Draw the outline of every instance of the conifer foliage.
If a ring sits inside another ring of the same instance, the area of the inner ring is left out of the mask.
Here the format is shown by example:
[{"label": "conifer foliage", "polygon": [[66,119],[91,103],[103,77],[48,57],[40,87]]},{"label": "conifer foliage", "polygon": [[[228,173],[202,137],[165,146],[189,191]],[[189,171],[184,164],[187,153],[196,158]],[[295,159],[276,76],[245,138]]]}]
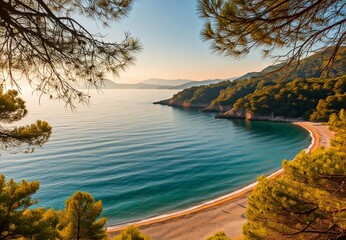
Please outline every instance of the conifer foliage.
[{"label": "conifer foliage", "polygon": [[141,47],[138,41],[127,33],[121,42],[106,42],[101,34],[92,33],[75,16],[86,17],[99,22],[106,26],[112,21],[116,21],[127,15],[132,5],[133,0],[91,0],[87,1],[75,0],[68,1],[50,0],[27,1],[23,0],[0,0],[0,69],[5,73],[0,76],[0,81],[17,86],[22,85],[22,81],[28,81],[39,92],[54,98],[61,99],[71,106],[77,101],[88,101],[88,95],[77,89],[75,83],[81,81],[83,85],[100,87],[103,77],[108,73],[116,74],[134,61],[134,55]]},{"label": "conifer foliage", "polygon": [[320,149],[310,154],[303,152],[298,155],[294,161],[283,161],[284,175],[276,179],[269,179],[261,177],[258,185],[254,192],[250,195],[247,213],[248,222],[243,227],[243,232],[247,239],[346,239],[346,153],[345,149],[346,137],[345,131],[346,127],[346,118],[345,111],[341,110],[339,114],[332,114],[330,122],[331,126],[337,131],[337,135],[330,148],[326,149]]},{"label": "conifer foliage", "polygon": [[102,211],[102,203],[99,199],[96,203],[93,198],[89,193],[85,192],[75,192],[70,198],[66,200],[66,208],[59,212],[59,220],[58,229],[62,239],[71,239],[76,240],[87,239],[100,240],[106,238],[106,234],[104,228],[106,222],[106,218],[102,218],[98,219],[100,214]]},{"label": "conifer foliage", "polygon": [[217,233],[212,236],[206,239],[209,240],[230,240],[230,238],[228,238],[224,232],[219,232]]},{"label": "conifer foliage", "polygon": [[203,39],[212,42],[211,47],[215,52],[226,55],[240,57],[248,54],[251,49],[261,47],[265,56],[272,55],[273,51],[279,48],[285,48],[289,50],[286,53],[278,56],[278,60],[284,61],[287,66],[294,62],[295,66],[299,65],[299,60],[312,53],[330,47],[333,49],[329,59],[325,64],[326,68],[331,66],[340,47],[344,45],[346,40],[346,27],[345,2],[341,0],[251,0],[247,1],[241,0],[199,0],[199,10],[201,18],[205,20],[205,25],[201,34]]},{"label": "conifer foliage", "polygon": [[98,218],[102,210],[102,201],[95,202],[93,198],[89,193],[81,192],[74,193],[70,198],[66,200],[66,207],[58,212],[53,209],[46,210],[46,208],[34,208],[37,201],[32,199],[33,194],[39,189],[39,181],[28,182],[24,180],[17,182],[12,179],[7,181],[3,175],[0,175],[0,239],[16,239],[69,240],[109,239],[104,226],[106,222],[106,218]]},{"label": "conifer foliage", "polygon": [[136,226],[132,225],[131,225],[124,230],[118,235],[113,238],[113,240],[146,240],[150,240],[150,237],[145,235],[142,233],[140,231]]},{"label": "conifer foliage", "polygon": [[3,175],[0,175],[0,239],[17,239],[21,237],[28,239],[54,239],[57,237],[54,225],[55,225],[57,217],[53,209],[46,211],[46,208],[38,208],[32,209],[31,207],[37,202],[30,197],[39,189],[39,182],[36,181],[32,182],[28,182],[24,180],[18,183],[11,179],[8,182]]},{"label": "conifer foliage", "polygon": [[[51,132],[51,127],[46,121],[37,120],[36,123],[31,124],[26,126],[14,127],[5,127],[4,125],[0,125],[0,136],[1,148],[9,150],[12,152],[27,151],[33,151],[35,146],[42,146],[49,139]],[[24,100],[18,97],[18,92],[14,90],[10,90],[5,92],[0,88],[0,122],[7,123],[12,123],[21,120],[27,113],[27,111]]]}]

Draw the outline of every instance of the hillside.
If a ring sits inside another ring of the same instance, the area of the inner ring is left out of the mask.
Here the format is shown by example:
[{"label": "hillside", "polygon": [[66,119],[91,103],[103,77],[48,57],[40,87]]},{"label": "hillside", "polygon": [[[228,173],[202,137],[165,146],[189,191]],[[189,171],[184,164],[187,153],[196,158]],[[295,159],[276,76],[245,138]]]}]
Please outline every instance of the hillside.
[{"label": "hillside", "polygon": [[183,79],[168,80],[162,79],[151,78],[140,82],[140,84],[145,84],[161,86],[170,86],[174,87],[189,83],[193,82],[195,81]]},{"label": "hillside", "polygon": [[300,78],[288,83],[280,83],[255,90],[252,94],[249,94],[236,100],[231,110],[219,116],[221,117],[232,118],[242,118],[258,120],[285,120],[289,119],[302,118],[306,120],[317,121],[328,121],[329,117],[332,113],[337,113],[342,109],[346,107],[346,75],[341,77],[325,79],[319,78],[312,78],[306,79]]},{"label": "hillside", "polygon": [[234,78],[224,79],[216,79],[210,80],[194,81],[190,82],[174,87],[171,88],[174,89],[184,89],[196,86],[203,86],[207,85],[214,84],[225,81],[232,81],[239,78],[235,77],[232,77]]},{"label": "hillside", "polygon": [[321,73],[328,57],[328,50],[313,55],[301,61],[300,65],[296,68],[293,66],[286,70],[269,73],[275,69],[279,69],[280,65],[273,66],[266,68],[260,72],[247,74],[248,78],[241,77],[231,82],[229,81],[198,87],[189,88],[175,94],[172,98],[155,103],[166,105],[197,108],[201,108],[205,111],[213,111],[226,112],[218,117],[255,119],[262,120],[287,120],[287,118],[299,118],[308,119],[316,121],[324,121],[332,113],[342,108],[346,108],[346,98],[345,94],[346,86],[345,76],[346,72],[346,48],[343,48],[339,53],[333,66],[328,72]]},{"label": "hillside", "polygon": [[[223,81],[227,81],[227,79],[220,79],[196,81],[190,80],[183,80],[179,79],[175,80],[151,79],[150,79],[137,83],[131,84],[121,83],[117,83],[107,79],[103,79],[101,84],[99,81],[97,84],[102,89],[183,89],[196,86],[201,86],[208,85],[212,83],[218,83]],[[95,86],[76,85],[78,89],[95,88]],[[230,78],[231,81],[236,78]]]},{"label": "hillside", "polygon": [[174,106],[179,106],[197,108],[205,108],[209,106],[210,102],[218,96],[221,90],[228,87],[231,81],[223,81],[216,84],[212,84],[205,86],[197,86],[186,89],[174,95],[171,99],[155,102],[155,104],[160,104]]}]

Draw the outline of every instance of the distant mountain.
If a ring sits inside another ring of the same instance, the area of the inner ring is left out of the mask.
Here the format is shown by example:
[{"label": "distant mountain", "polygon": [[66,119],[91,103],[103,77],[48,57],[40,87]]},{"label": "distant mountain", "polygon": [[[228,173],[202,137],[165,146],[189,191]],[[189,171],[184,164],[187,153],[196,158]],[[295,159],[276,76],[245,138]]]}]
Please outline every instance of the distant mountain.
[{"label": "distant mountain", "polygon": [[115,83],[110,80],[106,80],[104,81],[111,82],[114,84],[110,84],[108,83],[104,85],[103,89],[158,89],[162,86],[157,85],[147,84],[139,83],[135,84],[131,84]]},{"label": "distant mountain", "polygon": [[160,89],[183,89],[196,86],[201,86],[218,83],[223,81],[236,79],[236,77],[228,79],[210,79],[199,81],[190,80],[182,79],[171,80],[157,79],[153,79],[155,78],[150,79],[140,82],[140,84],[148,84],[161,86]]},{"label": "distant mountain", "polygon": [[244,75],[235,79],[236,80],[242,80],[247,79],[251,77],[259,76],[261,73],[262,72],[250,72],[248,73],[247,73]]},{"label": "distant mountain", "polygon": [[224,79],[220,79],[208,80],[198,81],[194,81],[177,86],[172,88],[173,89],[184,89],[197,86],[204,86],[206,85],[219,83],[225,81],[231,81],[239,78],[235,77],[232,77],[234,78]]},{"label": "distant mountain", "polygon": [[[209,80],[197,81],[177,79],[177,80],[150,79],[134,84],[130,84],[116,83],[110,80],[106,79],[103,79],[102,84],[98,84],[101,88],[102,89],[182,89],[191,87],[196,86],[202,86],[229,80],[229,79],[219,79]],[[88,87],[79,84],[78,88],[84,89]],[[230,81],[231,80],[236,79],[231,77]],[[89,87],[92,88],[96,88],[93,86]],[[182,82],[184,83],[182,84],[178,84]],[[165,84],[166,85],[161,85],[161,84]]]},{"label": "distant mountain", "polygon": [[[134,84],[130,84],[116,83],[112,81],[107,79],[103,79],[102,82],[103,83],[99,82],[96,84],[102,89],[159,89],[163,86],[156,85],[144,84],[140,83]],[[84,89],[88,88],[93,89],[96,87],[92,85],[88,87],[88,86],[81,84],[82,85],[78,85],[77,88]]]},{"label": "distant mountain", "polygon": [[244,75],[235,80],[242,80],[250,78],[264,78],[269,81],[269,80],[273,81],[284,78],[286,82],[298,78],[331,78],[341,76],[346,73],[346,67],[344,58],[346,54],[346,46],[340,49],[339,53],[336,57],[332,68],[327,70],[328,71],[323,71],[325,65],[328,61],[331,53],[331,49],[327,49],[323,51],[314,54],[301,60],[297,67],[294,63],[284,70],[280,70],[281,64],[266,67],[262,71],[258,72],[251,72]]},{"label": "distant mountain", "polygon": [[159,85],[160,86],[177,86],[185,84],[192,82],[195,82],[192,80],[182,79],[168,80],[152,78],[150,79],[149,79],[139,82],[139,84]]},{"label": "distant mountain", "polygon": [[102,87],[100,88],[106,88],[104,89],[113,88],[117,88],[117,86],[118,84],[110,80],[106,79],[104,79],[102,83]]}]

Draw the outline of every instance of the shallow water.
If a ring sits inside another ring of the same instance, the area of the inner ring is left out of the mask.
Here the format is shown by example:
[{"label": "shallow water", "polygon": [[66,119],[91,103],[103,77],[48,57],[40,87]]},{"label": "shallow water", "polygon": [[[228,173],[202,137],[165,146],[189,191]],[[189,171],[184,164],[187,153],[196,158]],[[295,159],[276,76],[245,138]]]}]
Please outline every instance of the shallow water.
[{"label": "shallow water", "polygon": [[108,219],[108,225],[136,220],[172,211],[183,209],[230,192],[257,179],[259,174],[268,174],[280,168],[282,159],[293,159],[296,154],[308,146],[311,140],[308,132],[301,128],[292,124],[264,122],[251,122],[239,120],[214,119],[215,114],[151,104],[152,102],[170,97],[174,94],[175,90],[104,90],[103,94],[93,94],[91,107],[80,106],[75,114],[65,110],[62,104],[45,101],[39,107],[37,97],[29,100],[30,94],[24,94],[23,98],[27,100],[29,114],[22,123],[29,123],[39,119],[48,121],[53,127],[53,133],[49,142],[31,154],[12,154],[2,153],[0,164],[1,172],[9,178],[33,180],[40,180],[41,184],[40,190],[34,195],[39,201],[39,206],[62,208],[66,198],[76,191],[89,191],[97,200],[102,198],[104,209],[103,213]]}]

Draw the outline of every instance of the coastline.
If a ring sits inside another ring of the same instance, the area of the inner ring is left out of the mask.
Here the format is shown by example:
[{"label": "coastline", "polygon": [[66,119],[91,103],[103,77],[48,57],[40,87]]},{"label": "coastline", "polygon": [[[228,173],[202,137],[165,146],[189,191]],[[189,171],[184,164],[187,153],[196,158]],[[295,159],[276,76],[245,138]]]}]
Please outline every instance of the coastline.
[{"label": "coastline", "polygon": [[[150,235],[152,240],[159,239],[204,239],[219,231],[224,231],[229,237],[236,237],[241,235],[242,224],[246,222],[245,215],[245,210],[247,202],[247,197],[257,184],[256,181],[228,194],[184,210],[157,216],[146,219],[140,221],[113,226],[107,228],[108,234],[113,235],[117,234],[131,224],[136,225],[145,234]],[[306,122],[292,122],[292,123],[305,129],[309,132],[312,139],[310,146],[305,150],[309,152],[314,151],[321,146],[328,147],[331,139],[335,134],[329,130],[328,127],[320,123]],[[279,176],[284,171],[281,169],[267,176],[271,178]]]}]

